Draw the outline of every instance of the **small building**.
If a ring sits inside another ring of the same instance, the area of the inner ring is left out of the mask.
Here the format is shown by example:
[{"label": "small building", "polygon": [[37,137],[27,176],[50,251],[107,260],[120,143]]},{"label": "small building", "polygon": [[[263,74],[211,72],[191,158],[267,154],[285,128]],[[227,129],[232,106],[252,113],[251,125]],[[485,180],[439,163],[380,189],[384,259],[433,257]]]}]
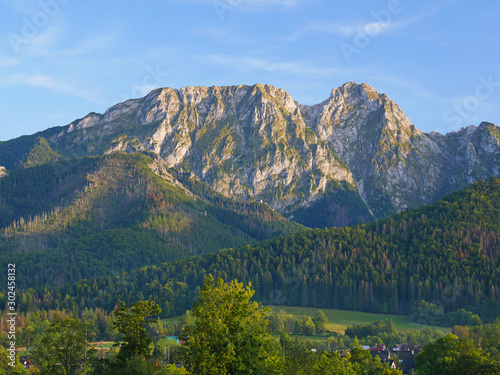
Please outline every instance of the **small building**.
[{"label": "small building", "polygon": [[29,369],[33,366],[32,362],[29,358],[29,356],[20,356],[19,359],[20,364],[22,364],[23,365],[25,369]]}]

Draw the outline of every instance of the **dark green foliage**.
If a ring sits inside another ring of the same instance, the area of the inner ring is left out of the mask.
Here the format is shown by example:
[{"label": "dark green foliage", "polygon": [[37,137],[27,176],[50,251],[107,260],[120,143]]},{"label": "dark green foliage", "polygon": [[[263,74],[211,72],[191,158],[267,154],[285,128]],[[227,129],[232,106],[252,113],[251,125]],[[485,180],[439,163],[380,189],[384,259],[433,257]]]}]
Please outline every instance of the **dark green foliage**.
[{"label": "dark green foliage", "polygon": [[23,218],[23,223],[31,218],[38,221],[43,216],[47,216],[58,207],[74,198],[77,190],[83,186],[86,182],[87,173],[95,168],[97,160],[92,158],[63,160],[27,169],[17,169],[9,172],[8,176],[0,179],[0,227],[4,228],[12,223],[18,222]]},{"label": "dark green foliage", "polygon": [[352,226],[359,223],[372,221],[373,217],[364,201],[361,198],[358,191],[351,185],[344,182],[340,183],[331,181],[326,188],[324,196],[314,202],[309,206],[305,208],[299,208],[292,213],[293,219],[297,222],[311,228],[339,227]]},{"label": "dark green foliage", "polygon": [[194,178],[190,178],[187,174],[182,174],[172,170],[172,173],[181,183],[193,193],[211,203],[212,205],[209,212],[221,222],[232,225],[245,232],[252,237],[261,241],[273,236],[285,235],[303,230],[307,228],[299,224],[290,222],[282,216],[277,213],[266,204],[252,201],[239,201],[226,197],[212,189],[209,185]]},{"label": "dark green foliage", "polygon": [[321,310],[320,310],[317,315],[313,318],[304,315],[300,316],[294,316],[281,311],[277,313],[271,313],[268,317],[269,322],[268,327],[269,332],[274,333],[280,333],[287,332],[291,334],[310,336],[317,334],[322,334],[326,332],[325,324],[329,321],[327,318]]},{"label": "dark green foliage", "polygon": [[471,339],[477,347],[480,347],[489,354],[491,359],[496,361],[500,361],[500,318],[497,318],[494,322],[480,326],[453,326],[453,333],[457,335],[461,339]]},{"label": "dark green foliage", "polygon": [[426,328],[417,330],[416,329],[408,330],[403,330],[399,331],[395,330],[390,334],[383,332],[373,336],[360,337],[343,335],[339,333],[330,334],[328,338],[326,348],[329,350],[338,350],[353,346],[354,343],[357,342],[362,345],[372,347],[379,344],[385,344],[388,349],[398,344],[417,346],[418,345],[424,345],[445,335],[443,331],[433,328]]},{"label": "dark green foliage", "polygon": [[300,339],[296,337],[291,337],[286,334],[282,334],[280,337],[280,344],[285,361],[283,373],[292,375],[293,374],[315,374],[314,367],[317,355],[315,351],[312,351],[313,345],[309,341]]},{"label": "dark green foliage", "polygon": [[410,317],[410,320],[416,323],[420,323],[444,326],[450,327],[456,325],[478,326],[483,323],[478,315],[464,309],[460,309],[446,313],[441,305],[425,302],[427,301],[417,301],[412,310],[414,311]]},{"label": "dark green foliage", "polygon": [[340,354],[335,352],[331,353],[326,352],[318,353],[311,342],[302,339],[292,338],[285,334],[280,336],[280,342],[281,348],[284,358],[283,370],[282,374],[293,375],[318,375],[316,374],[329,375],[337,374],[346,375],[364,374],[375,375],[402,375],[400,371],[389,368],[388,364],[381,362],[379,358],[373,358],[369,351],[363,349],[358,346],[353,347],[346,357],[341,358]]},{"label": "dark green foliage", "polygon": [[387,364],[381,362],[381,360],[377,357],[373,357],[368,350],[363,349],[358,346],[356,346],[351,349],[349,360],[352,364],[353,373],[357,374],[378,375],[378,374],[385,375],[402,375],[401,371],[397,370],[389,369]]},{"label": "dark green foliage", "polygon": [[88,329],[88,324],[84,324],[80,321],[69,317],[63,318],[57,315],[48,328],[46,333],[36,342],[32,354],[42,375],[65,374],[78,374],[82,372],[86,365],[87,359],[87,352],[90,349]]},{"label": "dark green foliage", "polygon": [[324,313],[323,313],[320,309],[314,318],[313,321],[316,327],[317,332],[322,333],[324,333],[326,330],[326,324],[328,323],[328,319]]},{"label": "dark green foliage", "polygon": [[114,344],[120,348],[117,357],[118,361],[124,361],[135,356],[149,358],[151,355],[150,345],[153,341],[153,339],[147,330],[148,326],[155,322],[154,317],[161,313],[161,308],[153,301],[139,301],[128,308],[122,301],[114,313],[115,319],[113,326],[118,332],[122,334],[121,342]]},{"label": "dark green foliage", "polygon": [[47,140],[42,136],[36,134],[31,136],[25,136],[4,142],[0,142],[0,166],[5,166],[9,171],[18,168],[28,168],[44,164],[53,160],[57,159],[61,156],[52,149]]},{"label": "dark green foliage", "polygon": [[346,327],[345,334],[351,337],[356,337],[360,338],[368,336],[377,336],[381,334],[386,334],[390,335],[390,334],[394,333],[393,324],[392,319],[387,319],[389,320],[379,321],[364,325],[357,325]]},{"label": "dark green foliage", "polygon": [[447,375],[476,374],[491,375],[500,373],[500,363],[490,359],[488,354],[474,345],[472,340],[464,338],[458,339],[458,337],[450,334],[446,336],[424,346],[421,353],[416,356],[417,375]]},{"label": "dark green foliage", "polygon": [[60,157],[49,145],[46,139],[41,137],[36,142],[32,147],[27,155],[25,155],[19,163],[19,167],[28,168],[41,165],[57,159]]},{"label": "dark green foliage", "polygon": [[36,136],[24,136],[8,141],[0,142],[0,165],[5,167],[9,170],[12,170],[18,167],[21,160],[22,160],[23,156],[29,154],[30,149],[32,148],[36,141]]}]

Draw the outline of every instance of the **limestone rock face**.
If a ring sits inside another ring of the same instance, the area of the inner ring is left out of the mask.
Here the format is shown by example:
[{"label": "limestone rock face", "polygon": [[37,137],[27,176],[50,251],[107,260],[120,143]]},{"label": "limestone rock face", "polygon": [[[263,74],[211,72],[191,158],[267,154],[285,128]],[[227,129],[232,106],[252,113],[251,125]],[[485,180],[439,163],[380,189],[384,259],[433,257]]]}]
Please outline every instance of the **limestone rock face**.
[{"label": "limestone rock face", "polygon": [[500,174],[500,132],[498,127],[489,123],[471,126],[450,134],[424,133],[411,123],[399,106],[386,95],[379,93],[368,85],[349,82],[333,90],[329,98],[320,104],[308,106],[298,104],[285,90],[266,85],[215,87],[187,87],[179,89],[166,88],[156,89],[143,98],[125,101],[110,108],[103,115],[93,113],[56,131],[52,130],[47,138],[63,156],[98,155],[121,151],[152,152],[160,156],[166,165],[207,183],[220,193],[246,199],[262,200],[281,213],[292,215],[295,210],[310,206],[341,186],[356,193],[375,217],[384,217],[396,212],[431,202],[474,181]]},{"label": "limestone rock face", "polygon": [[283,213],[307,204],[323,194],[329,181],[342,181],[353,186],[354,182],[350,169],[336,156],[330,144],[321,140],[305,123],[297,104],[286,91],[267,85],[216,87],[187,87],[177,90],[168,88],[155,90],[142,99],[126,101],[111,108],[99,118],[94,116],[77,121],[51,139],[55,142],[78,130],[82,131],[75,139],[92,141],[91,152],[100,153],[138,150],[156,152],[166,164],[210,184],[218,192],[247,199],[262,200]]},{"label": "limestone rock face", "polygon": [[367,84],[347,83],[341,87],[333,90],[329,99],[317,106],[305,110],[311,113],[308,124],[321,139],[332,144],[335,150],[350,168],[362,196],[367,202],[375,216],[380,217],[433,200],[439,185],[443,167],[435,157],[435,153],[439,148],[435,141],[412,125],[399,106],[384,94],[380,94]]},{"label": "limestone rock face", "polygon": [[446,193],[459,189],[472,182],[499,174],[500,150],[498,126],[484,123],[477,127],[471,126],[460,131],[443,136],[437,133],[426,134],[417,129],[408,119],[398,105],[391,100],[384,94],[380,94],[367,84],[347,83],[341,87],[333,90],[329,99],[318,105],[310,107],[303,106],[302,111],[307,114],[307,123],[321,139],[332,144],[335,151],[349,167],[362,196],[377,217],[383,217],[407,208],[415,207],[438,199]]}]

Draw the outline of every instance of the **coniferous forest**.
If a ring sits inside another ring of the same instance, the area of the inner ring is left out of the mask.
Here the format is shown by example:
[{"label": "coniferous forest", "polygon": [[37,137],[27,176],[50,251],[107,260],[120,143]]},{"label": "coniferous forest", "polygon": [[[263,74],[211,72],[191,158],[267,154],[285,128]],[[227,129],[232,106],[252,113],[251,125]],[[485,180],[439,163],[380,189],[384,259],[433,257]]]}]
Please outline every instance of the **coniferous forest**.
[{"label": "coniferous forest", "polygon": [[[243,248],[222,250],[205,257],[198,257],[154,267],[146,267],[123,277],[111,278],[98,278],[80,283],[62,292],[78,299],[85,298],[85,306],[92,306],[92,302],[109,294],[111,301],[109,307],[113,308],[115,301],[111,296],[132,302],[139,292],[148,299],[168,301],[171,294],[174,299],[173,305],[182,307],[178,314],[189,304],[206,274],[213,273],[225,279],[236,278],[254,285],[259,300],[277,304],[341,308],[379,312],[410,313],[416,301],[442,301],[447,312],[463,308],[492,319],[499,310],[499,279],[500,179],[492,179],[480,183],[429,206],[375,223],[355,227],[306,231]],[[72,309],[72,304],[66,306],[60,301],[55,301],[55,305],[46,307]]]}]

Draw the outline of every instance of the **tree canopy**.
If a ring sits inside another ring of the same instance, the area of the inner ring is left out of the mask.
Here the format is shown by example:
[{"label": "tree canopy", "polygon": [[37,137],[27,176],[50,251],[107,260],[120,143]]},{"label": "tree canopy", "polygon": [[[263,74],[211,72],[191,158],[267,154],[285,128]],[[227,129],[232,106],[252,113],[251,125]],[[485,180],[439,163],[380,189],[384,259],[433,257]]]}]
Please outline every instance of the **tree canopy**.
[{"label": "tree canopy", "polygon": [[63,318],[57,315],[49,326],[45,335],[40,340],[35,343],[34,349],[32,354],[42,375],[51,375],[62,374],[67,375],[80,373],[87,361],[87,353],[90,348],[88,329],[88,324],[83,323],[79,320],[68,317]]},{"label": "tree canopy", "polygon": [[118,330],[123,335],[122,342],[118,345],[120,349],[118,356],[121,358],[130,358],[134,356],[150,357],[151,353],[150,345],[153,339],[147,330],[147,326],[155,322],[153,317],[158,315],[161,311],[160,307],[153,301],[139,301],[129,308],[125,306],[125,303],[121,302],[121,306],[116,309],[114,314],[117,319],[113,323],[114,328]]},{"label": "tree canopy", "polygon": [[249,301],[254,293],[250,284],[245,287],[235,280],[225,284],[221,278],[214,280],[211,274],[205,280],[203,288],[193,306],[194,323],[184,328],[182,335],[186,340],[186,347],[185,358],[189,369],[196,373],[220,375],[229,374],[248,374],[257,373],[268,355],[264,349],[269,335],[266,331],[267,321],[266,316],[267,310],[258,303]]}]

